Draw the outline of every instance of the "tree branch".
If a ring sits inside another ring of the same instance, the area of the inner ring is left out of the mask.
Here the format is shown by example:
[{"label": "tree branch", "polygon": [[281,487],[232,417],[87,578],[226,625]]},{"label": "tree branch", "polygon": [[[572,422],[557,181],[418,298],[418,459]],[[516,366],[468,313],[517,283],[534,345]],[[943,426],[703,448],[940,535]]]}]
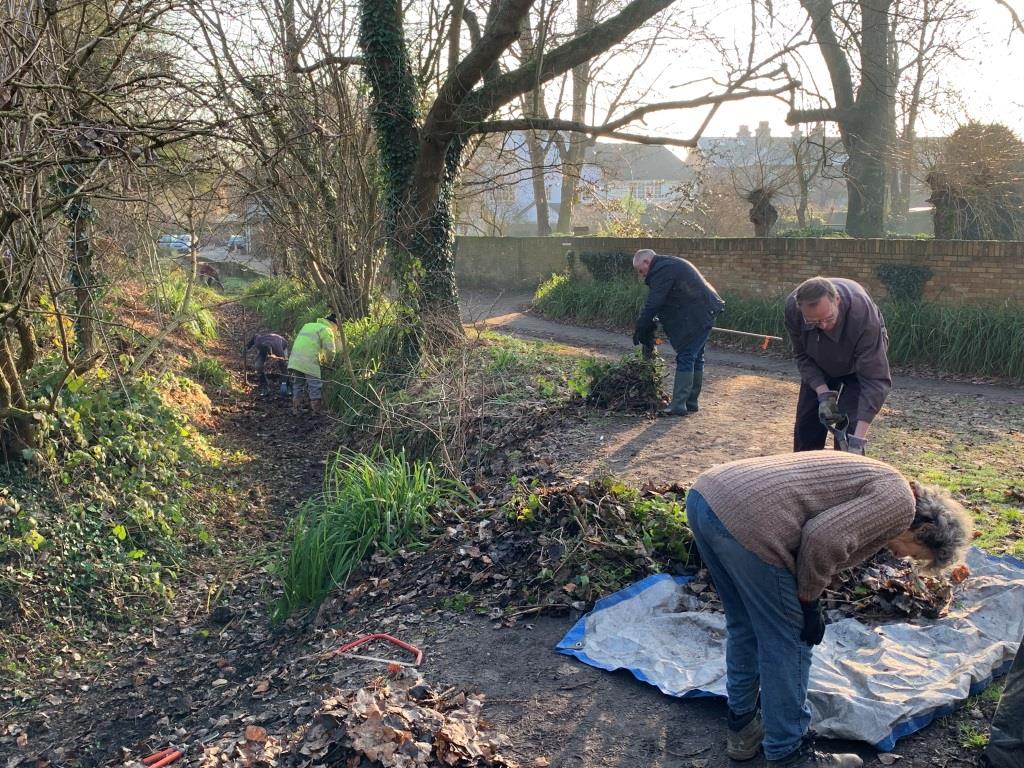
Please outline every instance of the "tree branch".
[{"label": "tree branch", "polygon": [[853,80],[848,60],[837,38],[832,25],[833,0],[801,0],[801,4],[807,13],[812,23],[812,32],[817,41],[829,73],[837,109],[849,109],[854,103]]},{"label": "tree branch", "polygon": [[786,117],[786,123],[790,125],[795,125],[809,123],[826,122],[838,122],[845,117],[844,111],[833,107],[828,108],[799,110],[790,110]]},{"label": "tree branch", "polygon": [[993,0],[996,4],[1001,6],[1007,10],[1011,17],[1012,23],[1014,28],[1023,33],[1024,33],[1024,23],[1019,15],[1007,0]]},{"label": "tree branch", "polygon": [[522,20],[528,12],[533,0],[504,0],[488,24],[479,43],[471,49],[443,84],[424,122],[422,136],[427,137],[439,137],[444,140],[453,133],[455,114],[466,98],[488,70],[517,38]]},{"label": "tree branch", "polygon": [[680,139],[624,133],[619,131],[610,124],[602,126],[594,126],[569,120],[549,118],[520,118],[514,119],[493,121],[479,124],[470,131],[474,133],[505,132],[535,130],[562,131],[609,137],[640,144],[667,145],[693,148],[697,146],[697,139]]},{"label": "tree branch", "polygon": [[298,74],[309,74],[323,68],[331,66],[338,66],[345,67],[361,65],[363,61],[362,57],[344,56],[334,56],[332,55],[311,64],[302,66],[295,67],[294,71]]},{"label": "tree branch", "polygon": [[508,103],[515,98],[589,60],[598,54],[611,48],[622,41],[649,19],[672,4],[674,0],[631,0],[621,11],[584,33],[551,50],[545,51],[543,57],[533,57],[518,68],[501,76],[473,93],[466,101],[459,113],[462,122],[469,124],[482,121],[500,106]]}]

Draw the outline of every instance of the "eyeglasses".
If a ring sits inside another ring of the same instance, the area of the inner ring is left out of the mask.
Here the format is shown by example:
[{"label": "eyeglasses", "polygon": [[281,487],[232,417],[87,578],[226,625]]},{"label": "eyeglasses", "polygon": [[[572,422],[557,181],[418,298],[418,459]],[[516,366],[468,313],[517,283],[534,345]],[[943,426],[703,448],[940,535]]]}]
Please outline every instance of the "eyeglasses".
[{"label": "eyeglasses", "polygon": [[838,302],[829,301],[827,305],[829,308],[827,314],[821,317],[816,318],[808,317],[806,313],[802,311],[803,321],[805,325],[812,327],[823,328],[827,326],[831,326],[838,320],[839,307]]}]

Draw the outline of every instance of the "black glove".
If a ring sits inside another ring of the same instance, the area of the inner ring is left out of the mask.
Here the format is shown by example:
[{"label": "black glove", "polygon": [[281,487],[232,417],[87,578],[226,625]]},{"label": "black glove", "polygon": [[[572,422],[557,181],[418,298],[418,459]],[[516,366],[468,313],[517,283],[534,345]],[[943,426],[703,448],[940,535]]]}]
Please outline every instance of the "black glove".
[{"label": "black glove", "polygon": [[809,645],[813,646],[821,643],[824,635],[826,622],[823,608],[817,599],[810,602],[800,602],[800,606],[803,613],[803,626],[800,638]]},{"label": "black glove", "polygon": [[863,456],[865,453],[866,439],[858,437],[850,434],[847,439],[847,446],[846,451],[855,454]]},{"label": "black glove", "polygon": [[819,404],[818,409],[819,420],[826,424],[833,424],[841,419],[842,415],[839,410],[838,405],[839,392],[830,390],[818,395]]}]

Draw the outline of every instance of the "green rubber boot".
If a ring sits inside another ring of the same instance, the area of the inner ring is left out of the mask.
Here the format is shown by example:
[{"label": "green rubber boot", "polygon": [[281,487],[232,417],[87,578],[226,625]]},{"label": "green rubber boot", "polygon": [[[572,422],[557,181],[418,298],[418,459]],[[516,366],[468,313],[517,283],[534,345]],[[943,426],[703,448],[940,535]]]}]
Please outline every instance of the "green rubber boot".
[{"label": "green rubber boot", "polygon": [[686,400],[686,408],[688,412],[693,413],[699,411],[698,402],[698,398],[702,390],[703,376],[703,370],[694,372],[692,385],[688,396]]},{"label": "green rubber boot", "polygon": [[694,375],[692,372],[688,373],[681,373],[677,371],[675,376],[672,401],[666,408],[660,411],[661,415],[672,416],[687,416],[689,412],[687,409],[687,400],[694,383]]}]

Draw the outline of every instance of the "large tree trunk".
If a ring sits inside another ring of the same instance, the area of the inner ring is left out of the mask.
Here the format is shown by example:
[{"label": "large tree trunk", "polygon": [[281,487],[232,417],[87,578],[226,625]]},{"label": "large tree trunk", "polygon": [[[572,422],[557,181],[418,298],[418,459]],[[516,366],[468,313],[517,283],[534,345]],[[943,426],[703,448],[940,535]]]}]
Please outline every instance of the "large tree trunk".
[{"label": "large tree trunk", "polygon": [[538,236],[545,237],[552,233],[547,192],[545,186],[546,161],[544,149],[536,131],[527,131],[526,136],[532,171],[532,181]]},{"label": "large tree trunk", "polygon": [[[558,223],[556,229],[560,233],[571,234],[573,226],[573,215],[578,185],[587,147],[589,142],[585,134],[569,134],[567,158],[563,158],[563,168]],[[587,96],[591,80],[591,63],[587,61],[572,68],[572,121],[578,123],[586,123]],[[582,34],[593,27],[596,10],[596,0],[577,0],[577,34]]]},{"label": "large tree trunk", "polygon": [[813,31],[830,76],[835,104],[830,110],[792,110],[786,120],[792,124],[833,120],[838,126],[848,158],[845,170],[848,190],[847,233],[857,237],[880,237],[884,234],[886,214],[886,194],[894,128],[892,120],[892,104],[895,97],[895,62],[891,61],[889,19],[892,0],[860,0],[861,22],[860,39],[855,41],[860,54],[858,89],[855,97],[850,59],[855,53],[844,49],[832,26],[834,3],[829,0],[800,0],[813,25]]}]

